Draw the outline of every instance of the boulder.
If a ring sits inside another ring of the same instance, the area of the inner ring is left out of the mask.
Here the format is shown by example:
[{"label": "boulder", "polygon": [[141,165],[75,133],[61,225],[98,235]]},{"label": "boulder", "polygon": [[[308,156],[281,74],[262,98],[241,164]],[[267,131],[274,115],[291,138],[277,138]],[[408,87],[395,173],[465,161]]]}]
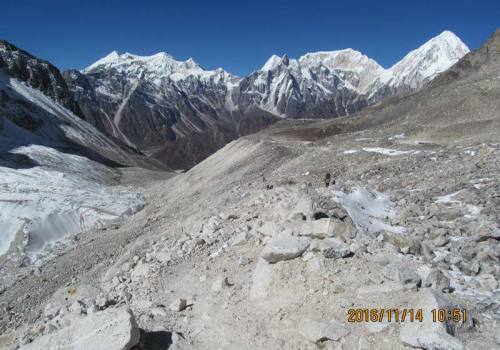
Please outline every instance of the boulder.
[{"label": "boulder", "polygon": [[476,280],[480,286],[480,290],[488,291],[492,291],[498,288],[498,283],[494,276],[490,274],[486,273],[482,273],[480,274],[474,278],[475,282]]},{"label": "boulder", "polygon": [[283,235],[271,241],[264,249],[262,253],[262,258],[271,263],[276,263],[280,261],[292,259],[298,257],[308,248],[310,243],[310,239],[303,237],[299,237],[288,235]]},{"label": "boulder", "polygon": [[320,218],[322,219],[315,220],[311,222],[312,228],[312,236],[316,238],[324,238],[329,237],[333,235],[331,228],[331,219],[327,218]]},{"label": "boulder", "polygon": [[132,313],[126,306],[119,308],[109,308],[104,311],[94,313],[71,323],[72,324],[55,332],[35,339],[32,343],[22,346],[20,350],[62,350],[128,350],[135,346],[139,341],[140,335],[140,331]]},{"label": "boulder", "polygon": [[357,233],[357,229],[352,221],[350,217],[346,217],[343,221],[334,219],[331,221],[330,228],[330,229],[336,237],[341,237],[346,240],[350,240],[356,237]]},{"label": "boulder", "polygon": [[339,239],[335,238],[328,238],[320,241],[320,250],[325,258],[343,258],[351,256],[353,254],[347,245]]},{"label": "boulder", "polygon": [[383,267],[383,272],[384,276],[390,280],[394,281],[398,281],[403,284],[407,284],[412,283],[418,285],[421,283],[421,278],[414,270],[407,266],[403,264],[390,264]]},{"label": "boulder", "polygon": [[421,242],[418,240],[409,236],[401,234],[389,232],[386,231],[384,234],[385,241],[397,247],[402,253],[407,254],[412,254],[414,255],[420,253],[421,249]]},{"label": "boulder", "polygon": [[414,299],[409,303],[408,307],[423,310],[423,322],[405,322],[401,323],[400,333],[399,338],[402,343],[413,347],[427,349],[439,349],[462,350],[464,347],[461,341],[453,336],[460,331],[464,331],[470,329],[473,325],[470,316],[466,322],[456,323],[452,321],[440,322],[434,322],[430,310],[442,308],[448,311],[457,308],[461,308],[461,305],[456,305],[439,292],[429,289],[425,289],[415,294]]},{"label": "boulder", "polygon": [[421,266],[417,271],[422,280],[422,286],[431,288],[436,289],[440,291],[446,290],[450,288],[450,279],[443,274],[440,270],[426,266]]}]

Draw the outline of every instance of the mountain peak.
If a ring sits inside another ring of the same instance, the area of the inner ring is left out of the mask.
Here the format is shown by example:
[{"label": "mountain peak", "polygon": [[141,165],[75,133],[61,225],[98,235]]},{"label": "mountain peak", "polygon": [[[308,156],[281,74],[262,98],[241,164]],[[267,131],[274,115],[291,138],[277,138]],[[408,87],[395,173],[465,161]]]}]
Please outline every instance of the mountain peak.
[{"label": "mountain peak", "polygon": [[434,40],[441,39],[439,40],[453,41],[457,41],[461,42],[460,38],[450,30],[445,30],[435,37],[431,39],[431,41]]},{"label": "mountain peak", "polygon": [[183,62],[182,66],[186,69],[203,69],[193,58],[189,58],[189,59],[184,62]]},{"label": "mountain peak", "polygon": [[102,59],[105,59],[112,60],[120,58],[119,57],[119,55],[117,51],[115,50],[113,51]]},{"label": "mountain peak", "polygon": [[393,80],[392,85],[403,87],[413,90],[419,88],[425,83],[431,80],[439,74],[447,69],[457,62],[462,57],[469,52],[469,49],[453,32],[446,30],[432,38],[416,49],[410,52],[401,60],[389,69]]},{"label": "mountain peak", "polygon": [[308,53],[299,58],[299,62],[310,67],[316,67],[322,65],[330,69],[347,69],[359,71],[362,70],[366,70],[375,71],[382,70],[382,67],[375,61],[358,51],[351,48],[332,51],[321,51],[312,53]]},{"label": "mountain peak", "polygon": [[88,73],[97,69],[115,69],[121,72],[138,76],[143,73],[150,75],[161,77],[169,74],[179,66],[182,64],[177,61],[171,56],[163,51],[150,56],[140,56],[128,52],[120,54],[116,51],[114,51],[97,61],[83,70],[83,73]]},{"label": "mountain peak", "polygon": [[282,60],[280,57],[274,54],[266,61],[266,63],[262,66],[261,70],[264,71],[269,71],[281,64]]}]

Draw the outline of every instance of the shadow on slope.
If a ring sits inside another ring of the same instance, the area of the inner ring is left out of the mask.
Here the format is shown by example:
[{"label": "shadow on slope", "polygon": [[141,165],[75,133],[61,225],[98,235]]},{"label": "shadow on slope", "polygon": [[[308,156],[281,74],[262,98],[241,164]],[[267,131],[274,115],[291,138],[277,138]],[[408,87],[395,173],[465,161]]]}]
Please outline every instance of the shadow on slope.
[{"label": "shadow on slope", "polygon": [[6,167],[16,169],[28,169],[39,165],[40,164],[28,156],[23,154],[18,154],[7,152],[0,152],[0,167]]}]

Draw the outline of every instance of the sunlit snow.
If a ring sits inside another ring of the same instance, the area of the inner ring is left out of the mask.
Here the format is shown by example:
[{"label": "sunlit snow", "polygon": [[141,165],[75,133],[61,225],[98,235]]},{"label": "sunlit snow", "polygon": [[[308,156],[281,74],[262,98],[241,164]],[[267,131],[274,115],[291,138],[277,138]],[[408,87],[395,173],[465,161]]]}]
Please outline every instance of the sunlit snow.
[{"label": "sunlit snow", "polygon": [[333,191],[334,196],[334,200],[341,204],[346,210],[354,222],[357,228],[363,232],[371,233],[375,233],[383,230],[396,233],[402,233],[405,231],[404,227],[398,226],[393,226],[386,222],[386,220],[394,217],[396,212],[392,203],[387,195],[371,190],[365,188],[355,187],[351,193],[347,193],[340,191]]}]

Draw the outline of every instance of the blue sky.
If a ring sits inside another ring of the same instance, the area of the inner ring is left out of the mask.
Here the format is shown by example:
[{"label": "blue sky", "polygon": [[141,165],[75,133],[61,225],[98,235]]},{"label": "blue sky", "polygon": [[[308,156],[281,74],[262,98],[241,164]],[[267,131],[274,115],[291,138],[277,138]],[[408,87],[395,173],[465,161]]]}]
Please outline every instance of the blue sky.
[{"label": "blue sky", "polygon": [[479,47],[500,24],[500,0],[476,0],[354,1],[318,1],[206,0],[202,1],[182,0],[119,0],[1,0],[0,37],[38,56],[50,61],[61,69],[85,67],[113,50],[144,55],[165,51],[181,61],[191,57],[206,68],[222,67],[235,74],[244,75],[262,66],[272,54],[282,55],[286,53],[291,57],[298,57],[307,52],[331,50],[352,47],[370,56],[387,68],[410,51],[446,29],[453,31],[472,49]]}]

